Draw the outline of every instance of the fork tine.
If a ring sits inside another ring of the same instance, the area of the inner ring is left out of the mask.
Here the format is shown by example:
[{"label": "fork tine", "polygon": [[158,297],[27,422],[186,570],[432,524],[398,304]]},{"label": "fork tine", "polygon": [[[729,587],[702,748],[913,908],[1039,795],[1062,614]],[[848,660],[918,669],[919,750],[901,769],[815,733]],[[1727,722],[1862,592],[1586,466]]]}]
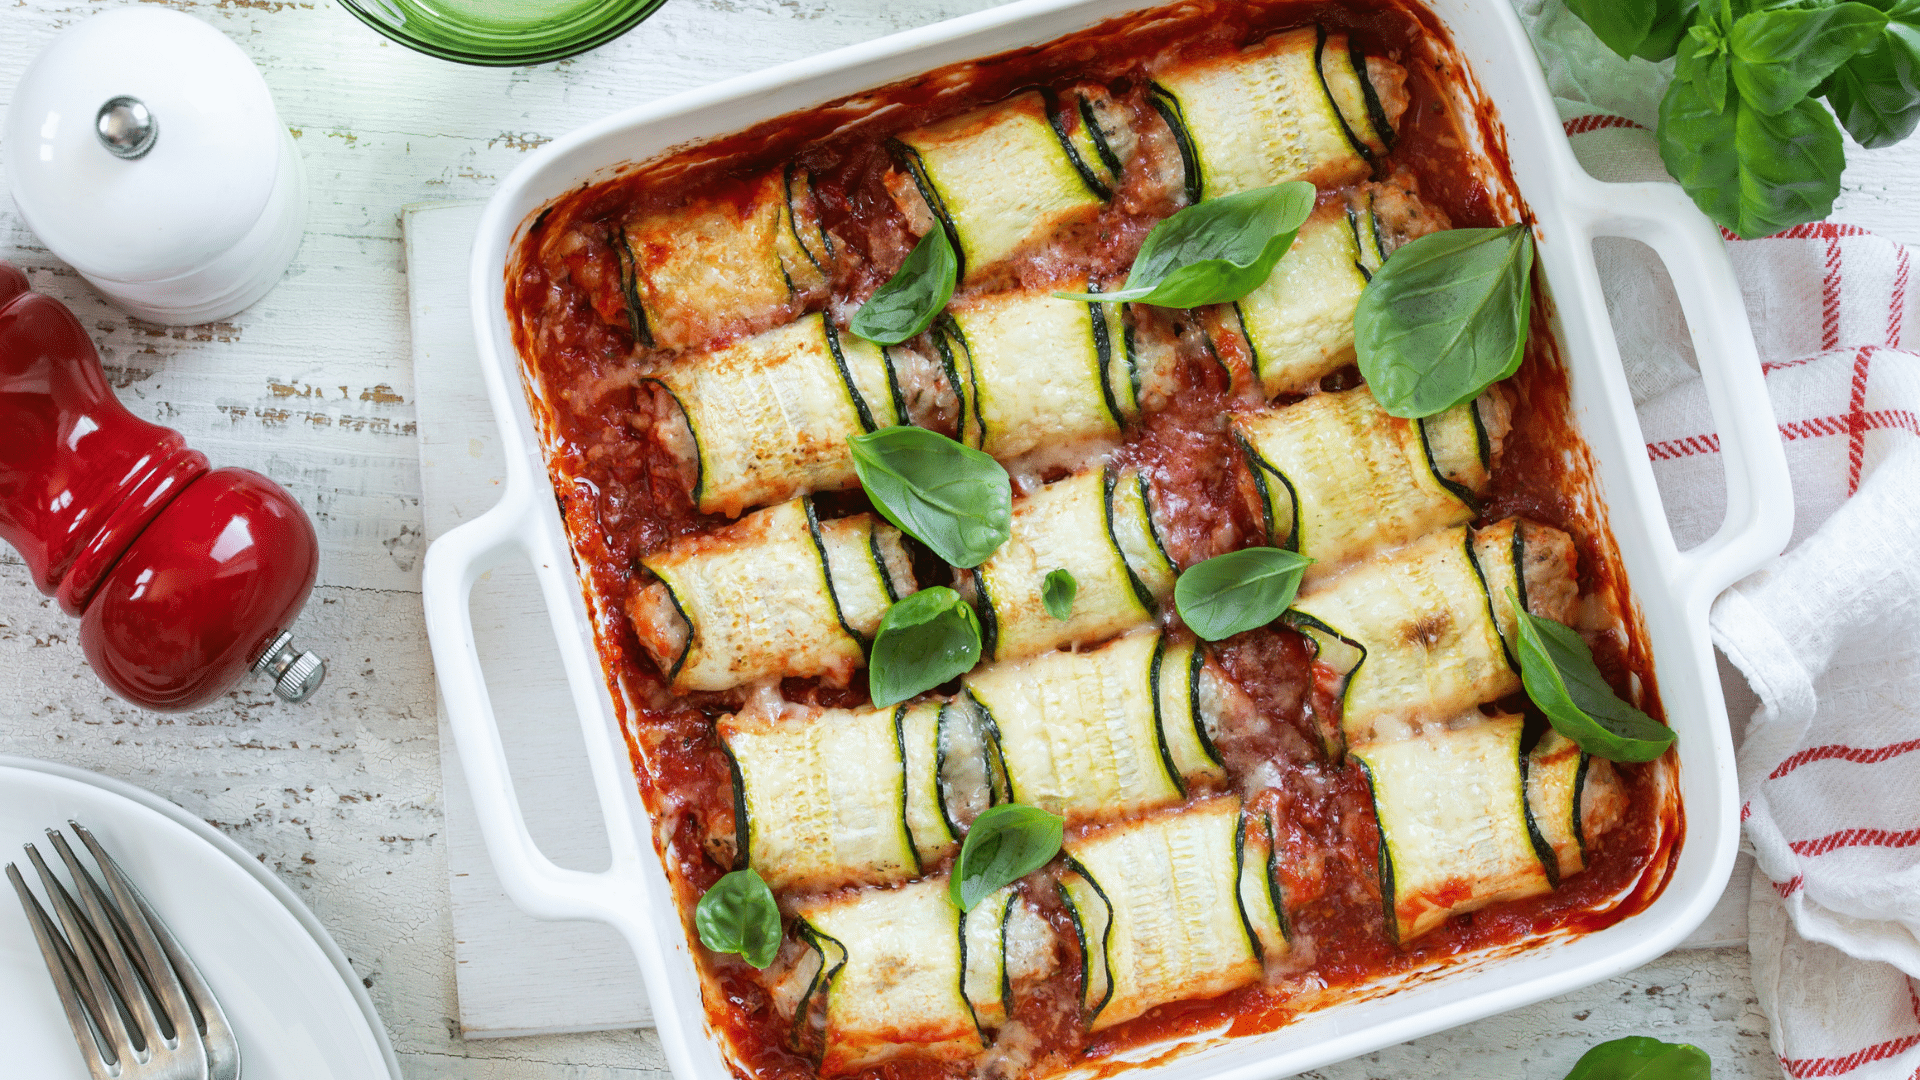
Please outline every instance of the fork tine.
[{"label": "fork tine", "polygon": [[98,934],[113,981],[123,991],[121,1000],[127,1010],[130,1029],[142,1049],[150,1053],[167,1040],[164,1018],[128,948],[113,920],[110,901],[58,831],[49,829],[47,835],[69,872],[89,918]]},{"label": "fork tine", "polygon": [[43,908],[27,886],[15,864],[9,863],[6,869],[33,930],[76,1041],[76,1045],[91,1075],[97,1080],[107,1080],[113,1068],[104,1057],[68,956],[61,951],[67,948]]},{"label": "fork tine", "polygon": [[110,879],[124,885],[130,897],[134,901],[183,986],[188,1004],[205,1046],[210,1080],[239,1080],[240,1066],[238,1043],[220,1004],[196,966],[163,921],[153,910],[137,887],[92,835],[80,823],[69,821],[70,826],[92,853]]},{"label": "fork tine", "polygon": [[116,910],[133,936],[144,959],[150,987],[160,998],[165,1011],[172,1019],[174,1031],[170,1040],[179,1053],[197,1061],[201,1076],[209,1075],[204,1042],[181,980],[159,942],[154,924],[148,920],[134,894],[132,885],[90,832],[70,821],[79,837],[93,855],[112,893]]},{"label": "fork tine", "polygon": [[81,977],[76,979],[97,1029],[104,1036],[106,1056],[116,1064],[122,1055],[120,1048],[143,1049],[130,1035],[129,1021],[122,1002],[126,989],[113,983],[103,946],[97,932],[56,877],[50,871],[34,845],[28,844],[25,849],[67,933],[67,940],[60,943],[63,953],[73,957]]}]

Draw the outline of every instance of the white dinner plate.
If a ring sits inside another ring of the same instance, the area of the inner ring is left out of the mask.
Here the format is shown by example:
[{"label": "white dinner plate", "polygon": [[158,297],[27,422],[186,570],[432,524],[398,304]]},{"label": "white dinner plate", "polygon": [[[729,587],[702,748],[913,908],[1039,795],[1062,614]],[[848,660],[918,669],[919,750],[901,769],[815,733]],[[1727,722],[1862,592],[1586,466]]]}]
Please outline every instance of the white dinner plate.
[{"label": "white dinner plate", "polygon": [[[0,755],[0,864],[15,862],[44,904],[47,900],[21,846],[30,841],[65,879],[43,830],[74,820],[88,827],[133,879],[197,964],[218,997],[240,1041],[243,1080],[399,1080],[400,1072],[387,1036],[357,976],[323,927],[287,887],[236,844],[174,804],[130,785],[82,770],[30,759]],[[39,1080],[87,1080],[87,1074],[33,935],[10,886],[0,894],[0,1027],[7,1035],[5,1074]]]}]

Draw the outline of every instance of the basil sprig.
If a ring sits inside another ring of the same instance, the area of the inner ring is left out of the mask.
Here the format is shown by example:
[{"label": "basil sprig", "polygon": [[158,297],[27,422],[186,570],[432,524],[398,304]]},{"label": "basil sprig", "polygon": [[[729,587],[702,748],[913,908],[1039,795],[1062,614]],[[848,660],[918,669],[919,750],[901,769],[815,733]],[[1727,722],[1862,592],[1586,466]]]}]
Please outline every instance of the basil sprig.
[{"label": "basil sprig", "polygon": [[1066,568],[1057,568],[1047,574],[1042,584],[1042,600],[1047,613],[1057,620],[1064,621],[1071,617],[1073,604],[1077,594],[1077,580]]},{"label": "basil sprig", "polygon": [[1695,1045],[1667,1043],[1650,1037],[1632,1036],[1612,1040],[1596,1045],[1582,1056],[1567,1076],[1565,1080],[1711,1080],[1711,1062],[1709,1054]]},{"label": "basil sprig", "polygon": [[937,586],[919,591],[892,605],[884,615],[875,637],[869,661],[869,691],[874,705],[883,707],[901,702],[967,672],[977,663],[982,649],[981,626],[973,609],[952,588]]},{"label": "basil sprig", "polygon": [[1517,622],[1517,651],[1521,663],[1523,684],[1530,699],[1546,714],[1553,727],[1588,753],[1614,761],[1643,762],[1658,759],[1676,739],[1673,731],[1618,697],[1600,673],[1588,646],[1575,631],[1553,620],[1537,617],[1523,609],[1512,589],[1506,593]]},{"label": "basil sprig", "polygon": [[1454,229],[1428,234],[1395,250],[1361,295],[1354,317],[1357,365],[1380,406],[1393,416],[1414,419],[1435,415],[1477,397],[1488,386],[1515,373],[1522,359],[1530,328],[1534,244],[1530,226],[1521,224],[1499,229]]},{"label": "basil sprig", "polygon": [[1145,239],[1121,290],[1104,293],[1055,292],[1059,298],[1084,301],[1137,301],[1160,307],[1183,308],[1237,301],[1264,283],[1293,243],[1301,226],[1314,209],[1317,189],[1310,182],[1294,181],[1207,200],[1183,209],[1157,224]]},{"label": "basil sprig", "polygon": [[1201,638],[1214,642],[1263,625],[1277,618],[1293,603],[1305,569],[1313,560],[1290,550],[1255,546],[1202,561],[1179,575],[1174,588],[1175,605],[1183,621]]},{"label": "basil sprig", "polygon": [[1046,864],[1060,850],[1064,833],[1064,818],[1044,810],[1023,804],[1004,804],[987,809],[970,827],[950,875],[949,900],[962,911],[970,911],[992,893]]},{"label": "basil sprig", "polygon": [[1814,92],[1825,97],[1848,132],[1866,148],[1881,148],[1900,142],[1920,127],[1920,4],[1912,0],[1876,0],[1875,5],[1889,15],[1883,31],[1839,68]]},{"label": "basil sprig", "polygon": [[860,307],[849,323],[853,333],[869,341],[885,345],[899,344],[925,331],[951,298],[957,282],[957,259],[944,229],[937,225],[924,234],[898,270]]},{"label": "basil sprig", "polygon": [[773,962],[782,944],[781,919],[777,904],[767,884],[755,870],[748,868],[727,873],[705,892],[696,905],[694,920],[701,942],[715,952],[740,954],[754,968],[765,969]]},{"label": "basil sprig", "polygon": [[1567,7],[1584,21],[1604,43],[1623,57],[1637,57],[1657,61],[1671,56],[1681,37],[1685,35],[1699,0],[1567,0]]},{"label": "basil sprig", "polygon": [[961,569],[978,566],[1011,536],[1011,482],[1006,470],[990,456],[932,431],[910,426],[893,426],[848,438],[856,473],[869,498],[885,518],[932,549],[942,560]]},{"label": "basil sprig", "polygon": [[1791,3],[1733,3],[1729,0],[1569,0],[1569,6],[1617,53],[1657,61],[1675,58],[1675,76],[1661,104],[1657,133],[1663,162],[1700,208],[1718,223],[1743,238],[1765,236],[1830,215],[1846,157],[1838,124],[1816,99],[1824,96],[1848,131],[1866,147],[1883,147],[1904,139],[1920,125],[1920,3],[1915,0],[1795,0]]}]

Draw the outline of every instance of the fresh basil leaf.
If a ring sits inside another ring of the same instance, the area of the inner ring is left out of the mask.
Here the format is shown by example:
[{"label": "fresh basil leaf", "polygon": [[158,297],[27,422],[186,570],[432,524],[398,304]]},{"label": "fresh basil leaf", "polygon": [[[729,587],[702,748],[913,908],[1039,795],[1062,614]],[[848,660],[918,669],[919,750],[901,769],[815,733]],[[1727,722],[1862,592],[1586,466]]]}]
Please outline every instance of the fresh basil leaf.
[{"label": "fresh basil leaf", "polygon": [[1805,102],[1809,94],[1843,64],[1880,37],[1887,24],[1887,15],[1864,3],[1846,2],[1811,8],[1779,8],[1750,12],[1736,20],[1729,36],[1733,82],[1748,105],[1769,116],[1777,116]]},{"label": "fresh basil leaf", "polygon": [[1011,529],[1011,482],[1006,470],[990,456],[932,431],[910,426],[893,426],[848,438],[856,473],[870,500],[887,520],[928,546],[943,560],[959,568],[977,567],[1009,538]]},{"label": "fresh basil leaf", "polygon": [[1237,301],[1264,283],[1290,247],[1315,205],[1316,189],[1310,182],[1294,181],[1211,199],[1183,209],[1156,225],[1145,239],[1122,289],[1112,292],[1057,292],[1057,298],[1090,302],[1136,301],[1162,307],[1186,308]]},{"label": "fresh basil leaf", "polygon": [[1036,807],[1014,803],[994,806],[983,813],[971,824],[950,875],[949,899],[961,911],[969,911],[994,892],[1046,864],[1060,850],[1064,831],[1064,818]]},{"label": "fresh basil leaf", "polygon": [[1684,80],[1675,79],[1662,101],[1658,134],[1661,156],[1668,170],[1707,216],[1742,238],[1754,239],[1829,216],[1845,163],[1843,138],[1830,112],[1811,98],[1776,116],[1764,115],[1735,95],[1719,110]]},{"label": "fresh basil leaf", "polygon": [[1430,234],[1396,249],[1362,293],[1354,318],[1357,364],[1377,403],[1392,416],[1414,419],[1435,415],[1478,396],[1486,387],[1513,374],[1521,362],[1530,329],[1534,244],[1531,227],[1522,224],[1500,229],[1453,229]]},{"label": "fresh basil leaf", "polygon": [[1920,124],[1920,0],[1909,0],[1913,10],[1910,21],[1901,20],[1902,11],[1889,12],[1894,16],[1877,41],[1836,70],[1819,92],[1828,100],[1845,129],[1866,148],[1880,148],[1892,145],[1911,135]]},{"label": "fresh basil leaf", "polygon": [[1631,1036],[1598,1044],[1584,1053],[1565,1080],[1711,1080],[1711,1062],[1706,1051],[1689,1044],[1674,1044],[1647,1037]]},{"label": "fresh basil leaf", "polygon": [[917,591],[889,607],[876,632],[869,660],[869,689],[874,706],[882,707],[896,704],[972,670],[982,651],[981,626],[973,609],[951,588],[938,586]]},{"label": "fresh basil leaf", "polygon": [[898,270],[858,309],[849,324],[853,333],[869,341],[885,345],[899,344],[925,331],[951,298],[957,282],[957,259],[944,229],[936,226],[924,234]]},{"label": "fresh basil leaf", "polygon": [[1259,547],[1240,550],[1203,561],[1179,574],[1174,591],[1175,603],[1182,620],[1203,640],[1217,641],[1271,622],[1291,606],[1306,567],[1314,561],[1298,553],[1274,547]]},{"label": "fresh basil leaf", "polygon": [[1567,7],[1585,22],[1600,40],[1623,58],[1638,57],[1654,61],[1664,60],[1674,55],[1676,45],[1687,30],[1698,4],[1697,0],[1567,0]]},{"label": "fresh basil leaf", "polygon": [[1042,587],[1042,599],[1045,609],[1055,620],[1064,621],[1071,617],[1074,600],[1077,595],[1077,581],[1066,568],[1057,568],[1046,575]]},{"label": "fresh basil leaf", "polygon": [[1635,762],[1652,761],[1662,755],[1675,739],[1673,731],[1618,697],[1600,674],[1588,646],[1575,631],[1557,622],[1532,615],[1521,606],[1511,588],[1506,594],[1517,621],[1516,649],[1521,663],[1523,684],[1530,699],[1546,714],[1553,727],[1588,753],[1614,761]]},{"label": "fresh basil leaf", "polygon": [[754,968],[765,969],[773,962],[781,946],[782,934],[780,911],[770,889],[758,873],[750,868],[727,873],[705,892],[696,905],[694,920],[701,942],[715,952],[740,954]]},{"label": "fresh basil leaf", "polygon": [[1695,25],[1680,43],[1676,53],[1675,79],[1690,84],[1703,101],[1709,104],[1716,113],[1724,109],[1730,80],[1731,59],[1726,53],[1725,44],[1710,27]]}]

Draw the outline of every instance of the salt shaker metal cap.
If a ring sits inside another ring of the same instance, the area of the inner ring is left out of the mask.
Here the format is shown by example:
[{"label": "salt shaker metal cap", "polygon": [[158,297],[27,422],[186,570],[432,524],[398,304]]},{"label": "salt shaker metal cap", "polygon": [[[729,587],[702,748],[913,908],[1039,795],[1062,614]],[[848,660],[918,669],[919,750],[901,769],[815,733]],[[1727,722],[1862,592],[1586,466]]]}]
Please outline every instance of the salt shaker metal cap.
[{"label": "salt shaker metal cap", "polygon": [[225,318],[254,303],[280,278],[298,248],[305,218],[305,181],[299,155],[259,72],[234,41],[198,18],[166,9],[128,7],[98,14],[63,32],[30,64],[17,86],[0,135],[14,200],[24,221],[48,247],[122,307],[155,322],[186,324]]}]

